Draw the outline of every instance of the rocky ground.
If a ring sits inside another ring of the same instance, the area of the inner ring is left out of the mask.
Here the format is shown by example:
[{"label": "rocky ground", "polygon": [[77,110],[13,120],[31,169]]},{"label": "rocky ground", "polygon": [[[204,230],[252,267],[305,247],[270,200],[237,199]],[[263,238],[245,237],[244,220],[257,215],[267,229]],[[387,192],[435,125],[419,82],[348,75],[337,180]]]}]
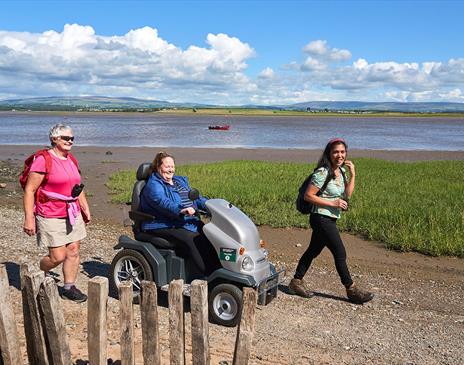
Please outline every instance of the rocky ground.
[{"label": "rocky ground", "polygon": [[[343,235],[353,276],[359,284],[372,290],[376,295],[373,301],[361,307],[347,302],[329,253],[325,252],[316,260],[306,279],[317,294],[312,299],[304,299],[288,294],[287,287],[289,276],[280,288],[278,298],[266,307],[258,307],[251,364],[464,364],[464,261],[452,258],[434,258],[412,253],[400,253],[385,250],[379,243],[365,241],[352,235]],[[13,303],[20,303],[19,278],[19,265],[23,262],[37,263],[44,250],[37,247],[34,239],[22,233],[21,193],[15,184],[18,168],[17,163],[5,161],[0,163],[0,183],[7,183],[6,187],[0,189],[0,261],[6,265],[10,281],[10,293]],[[81,254],[82,265],[78,285],[86,291],[87,282],[90,277],[107,274],[114,252],[113,247],[119,235],[131,233],[121,224],[102,217],[88,226],[89,237],[83,242]],[[306,246],[311,230],[287,229],[275,229],[260,227],[261,236],[268,242],[271,260],[281,266],[286,266],[290,276]],[[73,361],[77,364],[84,364],[87,358],[86,329],[86,305],[63,301],[65,317]],[[236,330],[210,324],[211,364],[231,364]],[[110,297],[108,305],[108,355],[113,360],[120,359],[119,338],[119,301]],[[163,362],[169,363],[168,332],[168,309],[161,305],[159,312]],[[142,364],[140,312],[135,306],[137,364]],[[20,305],[14,306],[23,350],[25,343]],[[187,345],[189,350],[189,313],[186,317]],[[107,204],[102,210],[120,209]]]}]

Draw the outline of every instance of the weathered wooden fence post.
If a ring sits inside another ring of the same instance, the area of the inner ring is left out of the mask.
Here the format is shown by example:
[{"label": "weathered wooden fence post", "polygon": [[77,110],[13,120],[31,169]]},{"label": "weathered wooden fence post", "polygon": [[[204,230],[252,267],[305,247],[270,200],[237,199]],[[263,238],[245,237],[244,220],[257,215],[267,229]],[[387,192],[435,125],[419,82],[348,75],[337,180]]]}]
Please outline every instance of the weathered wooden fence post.
[{"label": "weathered wooden fence post", "polygon": [[8,277],[5,265],[1,264],[0,267],[0,342],[1,356],[2,360],[5,365],[15,365],[23,363],[19,345],[18,335],[15,318],[9,291],[9,284]]},{"label": "weathered wooden fence post", "polygon": [[66,331],[63,310],[61,300],[58,294],[58,290],[56,284],[52,278],[47,278],[46,277],[39,290],[39,300],[40,306],[43,316],[43,321],[49,346],[51,359],[54,365],[71,365],[71,356]]},{"label": "weathered wooden fence post", "polygon": [[193,365],[210,365],[209,340],[208,307],[208,290],[206,281],[194,280],[191,287],[191,321],[192,331],[192,355]]},{"label": "weathered wooden fence post", "polygon": [[142,298],[140,308],[141,313],[142,335],[142,344],[144,363],[146,365],[160,365],[161,363],[159,339],[159,329],[157,305],[157,292],[156,283],[149,281],[142,281]]},{"label": "weathered wooden fence post", "polygon": [[120,317],[121,337],[120,341],[121,357],[121,365],[134,365],[135,361],[134,336],[134,324],[133,301],[133,294],[132,283],[128,281],[121,283],[119,287],[120,309]]},{"label": "weathered wooden fence post", "polygon": [[27,346],[28,358],[30,365],[49,365],[49,357],[47,351],[46,340],[39,309],[38,296],[41,285],[44,279],[44,274],[42,271],[31,273],[31,266],[27,264],[23,264],[21,267],[21,283],[23,303],[24,325],[24,329]]},{"label": "weathered wooden fence post", "polygon": [[175,365],[185,365],[185,341],[184,322],[183,299],[183,279],[171,281],[169,288],[169,322],[170,364]]},{"label": "weathered wooden fence post", "polygon": [[98,276],[89,280],[88,285],[88,353],[90,365],[107,365],[107,312],[108,290],[108,278]]},{"label": "weathered wooden fence post", "polygon": [[243,305],[242,314],[237,334],[233,361],[233,365],[244,365],[248,364],[249,359],[252,347],[252,341],[254,333],[257,296],[256,290],[249,288],[244,288],[243,293]]},{"label": "weathered wooden fence post", "polygon": [[33,336],[30,336],[30,332],[31,320],[31,316],[29,310],[27,295],[24,289],[25,285],[25,275],[31,274],[32,270],[32,266],[28,263],[22,263],[20,266],[20,286],[22,297],[22,302],[23,318],[25,337],[26,341],[26,345],[28,360],[30,364],[36,364],[37,362],[34,355],[35,355]]}]

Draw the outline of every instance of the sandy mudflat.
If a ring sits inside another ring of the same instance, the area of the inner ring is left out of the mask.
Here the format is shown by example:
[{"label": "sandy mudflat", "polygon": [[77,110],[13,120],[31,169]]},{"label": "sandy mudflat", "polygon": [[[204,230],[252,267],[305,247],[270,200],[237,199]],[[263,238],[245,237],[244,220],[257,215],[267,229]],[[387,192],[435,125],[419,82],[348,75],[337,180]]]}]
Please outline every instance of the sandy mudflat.
[{"label": "sandy mudflat", "polygon": [[[130,164],[151,159],[157,151],[163,150],[175,155],[177,163],[184,163],[207,162],[237,159],[249,159],[277,161],[314,162],[321,155],[321,150],[287,149],[276,149],[258,148],[254,149],[238,148],[184,148],[174,147],[170,148],[148,147],[119,147],[105,146],[101,147],[77,145],[72,149],[83,165],[95,162],[102,158],[108,159],[107,150],[112,152],[112,159],[117,157],[123,162]],[[399,161],[442,160],[464,160],[464,151],[430,151],[380,150],[350,150],[348,154],[352,157],[368,157]],[[0,160],[13,159],[23,160],[28,155],[43,146],[11,145],[0,145]]]}]

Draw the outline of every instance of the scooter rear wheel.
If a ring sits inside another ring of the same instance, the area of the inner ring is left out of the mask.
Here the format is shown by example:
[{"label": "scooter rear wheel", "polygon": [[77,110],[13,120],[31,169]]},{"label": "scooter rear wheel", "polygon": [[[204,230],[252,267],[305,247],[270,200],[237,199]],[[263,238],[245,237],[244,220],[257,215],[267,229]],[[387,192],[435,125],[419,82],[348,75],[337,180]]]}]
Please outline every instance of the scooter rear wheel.
[{"label": "scooter rear wheel", "polygon": [[243,294],[241,289],[232,284],[220,284],[213,288],[209,296],[209,307],[210,319],[215,323],[225,326],[232,327],[237,325],[240,319],[242,308],[242,298]]},{"label": "scooter rear wheel", "polygon": [[117,294],[119,285],[123,282],[129,281],[132,282],[133,290],[134,303],[140,303],[141,284],[142,280],[153,281],[153,275],[151,267],[143,255],[135,250],[128,249],[124,249],[117,253],[113,260],[111,265],[110,282],[111,288]]}]

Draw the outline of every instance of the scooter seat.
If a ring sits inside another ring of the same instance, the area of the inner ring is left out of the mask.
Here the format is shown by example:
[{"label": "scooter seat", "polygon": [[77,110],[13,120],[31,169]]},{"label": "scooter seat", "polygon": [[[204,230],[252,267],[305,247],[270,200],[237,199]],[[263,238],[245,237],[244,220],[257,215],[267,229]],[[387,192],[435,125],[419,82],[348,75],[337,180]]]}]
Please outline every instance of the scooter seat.
[{"label": "scooter seat", "polygon": [[163,249],[173,249],[177,246],[175,242],[171,242],[163,238],[159,237],[153,231],[151,232],[139,232],[134,235],[136,240],[146,242],[148,242],[154,245],[155,247]]}]

